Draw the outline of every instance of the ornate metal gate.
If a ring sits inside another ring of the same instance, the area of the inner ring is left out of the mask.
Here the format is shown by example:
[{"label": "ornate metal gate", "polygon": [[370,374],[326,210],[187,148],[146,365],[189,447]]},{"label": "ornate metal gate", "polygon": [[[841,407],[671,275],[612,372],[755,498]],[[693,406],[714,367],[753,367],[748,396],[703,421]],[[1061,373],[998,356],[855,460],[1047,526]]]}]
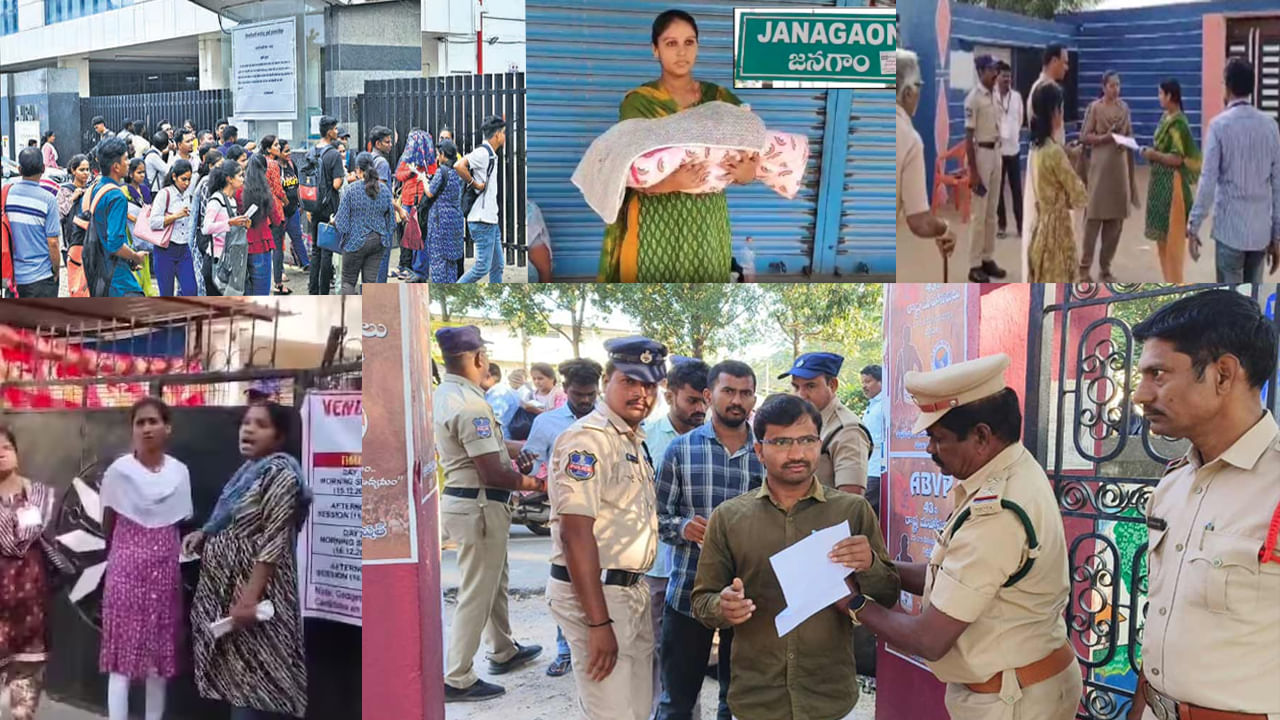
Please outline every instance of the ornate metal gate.
[{"label": "ornate metal gate", "polygon": [[[1137,363],[1142,347],[1133,340],[1132,326],[1177,297],[1216,287],[1118,284],[1032,285],[1024,441],[1042,463],[1055,488],[1065,525],[1072,589],[1065,617],[1069,638],[1087,671],[1084,696],[1076,717],[1088,720],[1123,719],[1129,708],[1137,679],[1142,631],[1145,619],[1147,582],[1145,506],[1168,461],[1184,453],[1188,443],[1153,435],[1130,398],[1138,383]],[[1277,284],[1235,288],[1253,297],[1274,322],[1276,315]],[[1277,379],[1272,377],[1265,388],[1264,402],[1275,413]]]}]

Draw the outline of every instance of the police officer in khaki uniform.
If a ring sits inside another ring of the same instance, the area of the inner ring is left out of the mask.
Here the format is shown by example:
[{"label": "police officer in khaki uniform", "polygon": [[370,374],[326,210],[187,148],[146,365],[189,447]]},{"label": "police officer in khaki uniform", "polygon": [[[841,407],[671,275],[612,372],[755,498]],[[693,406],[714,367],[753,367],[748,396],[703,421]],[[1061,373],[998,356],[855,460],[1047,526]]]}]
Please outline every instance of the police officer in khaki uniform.
[{"label": "police officer in khaki uniform", "polygon": [[1001,113],[995,101],[993,91],[998,74],[997,63],[991,56],[981,55],[975,61],[980,83],[969,92],[964,102],[967,151],[970,168],[970,186],[974,193],[970,232],[970,270],[968,278],[969,282],[985,282],[1006,277],[1007,273],[994,262],[995,238],[997,227],[997,212],[1001,183],[1000,121]]},{"label": "police officer in khaki uniform", "polygon": [[513,470],[510,456],[502,440],[502,432],[479,384],[488,375],[489,361],[480,332],[475,326],[438,329],[435,336],[443,358],[446,374],[433,392],[433,416],[437,453],[446,479],[440,504],[443,539],[455,543],[461,580],[449,640],[444,681],[446,702],[486,700],[503,694],[504,688],[479,679],[472,665],[484,630],[488,625],[490,674],[505,674],[530,662],[542,651],[538,645],[522,646],[513,640],[508,618],[507,587],[508,570],[507,551],[510,517],[508,501],[511,490],[537,490],[542,484]]},{"label": "police officer in khaki uniform", "polygon": [[1189,296],[1167,305],[1134,328],[1134,337],[1143,343],[1139,384],[1132,400],[1143,408],[1152,434],[1190,439],[1191,449],[1171,464],[1151,496],[1147,510],[1149,578],[1140,686],[1129,716],[1130,720],[1275,720],[1280,717],[1280,552],[1276,552],[1280,523],[1280,434],[1275,419],[1260,401],[1261,390],[1277,369],[1277,334],[1254,301],[1233,291],[1216,290]]},{"label": "police officer in khaki uniform", "polygon": [[835,353],[814,352],[803,354],[796,358],[790,370],[778,376],[778,380],[791,376],[793,393],[814,405],[822,415],[821,448],[816,475],[822,485],[861,495],[865,494],[868,463],[871,453],[871,439],[869,431],[862,425],[857,415],[842,404],[836,394],[839,384],[838,375],[845,358]]},{"label": "police officer in khaki uniform", "polygon": [[945,703],[952,720],[1008,719],[1067,720],[1074,718],[1082,692],[1082,677],[1073,649],[1068,645],[1063,615],[1070,591],[1063,523],[1050,482],[1032,456],[1020,444],[1021,415],[1016,394],[1003,383],[1009,357],[1001,354],[953,365],[934,372],[907,372],[904,384],[921,411],[913,430],[929,432],[929,452],[941,471],[957,479],[950,496],[954,509],[941,532],[928,564],[897,563],[904,591],[923,596],[924,611],[918,617],[890,611],[857,597],[849,604],[852,621],[870,626],[881,639],[925,659],[934,675],[947,684]]},{"label": "police officer in khaki uniform", "polygon": [[931,212],[926,179],[923,141],[910,120],[919,105],[923,83],[916,54],[899,48],[896,52],[897,94],[896,129],[897,214],[903,217],[912,233],[919,237],[935,238],[939,251],[949,256],[954,250],[955,238],[946,222],[933,216]]},{"label": "police officer in khaki uniform", "polygon": [[645,720],[652,706],[652,659],[654,643],[647,588],[642,579],[655,560],[658,541],[654,469],[644,444],[642,422],[653,408],[658,385],[666,374],[666,347],[645,337],[613,339],[604,345],[608,353],[603,400],[593,412],[578,420],[557,438],[552,454],[549,481],[553,550],[551,573],[547,593],[551,611],[572,649],[574,673],[581,707],[590,720]]}]

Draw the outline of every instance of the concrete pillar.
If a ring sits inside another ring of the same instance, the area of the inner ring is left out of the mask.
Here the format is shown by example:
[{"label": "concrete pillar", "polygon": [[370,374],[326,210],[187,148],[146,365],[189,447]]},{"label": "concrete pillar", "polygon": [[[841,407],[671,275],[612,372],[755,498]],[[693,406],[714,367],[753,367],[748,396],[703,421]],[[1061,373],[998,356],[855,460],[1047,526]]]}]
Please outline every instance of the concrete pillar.
[{"label": "concrete pillar", "polygon": [[57,137],[55,144],[62,164],[80,149],[80,97],[78,92],[79,76],[75,69],[42,68],[13,75],[12,110],[14,114],[14,128],[10,139],[13,158],[25,147],[27,138],[38,138],[46,130],[52,129]]},{"label": "concrete pillar", "polygon": [[202,35],[198,40],[200,90],[213,90],[229,88],[231,83],[229,39],[225,39],[219,34]]},{"label": "concrete pillar", "polygon": [[90,62],[87,56],[81,57],[60,57],[58,60],[58,67],[73,70],[78,74],[78,92],[81,98],[91,96],[90,79]]}]

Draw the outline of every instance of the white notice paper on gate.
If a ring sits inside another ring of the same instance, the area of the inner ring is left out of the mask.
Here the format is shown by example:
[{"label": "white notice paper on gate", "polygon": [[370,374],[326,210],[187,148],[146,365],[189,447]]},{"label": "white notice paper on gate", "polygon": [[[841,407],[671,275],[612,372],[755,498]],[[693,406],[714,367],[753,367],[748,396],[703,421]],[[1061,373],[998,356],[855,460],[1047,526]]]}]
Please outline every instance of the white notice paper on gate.
[{"label": "white notice paper on gate", "polygon": [[363,536],[362,513],[362,392],[309,392],[304,403],[303,467],[314,496],[307,521],[298,541],[300,595],[303,616],[328,619],[359,626],[362,620],[362,552]]},{"label": "white notice paper on gate", "polygon": [[232,69],[234,90],[234,115],[248,119],[292,119],[297,117],[297,72],[296,27],[294,17],[282,20],[238,26],[232,30]]},{"label": "white notice paper on gate", "polygon": [[[779,637],[783,637],[813,615],[850,594],[845,578],[853,571],[830,560],[829,554],[838,542],[851,536],[847,521],[818,531],[772,556],[770,560],[788,606],[774,618]],[[744,588],[746,597],[751,598],[751,588]]]}]

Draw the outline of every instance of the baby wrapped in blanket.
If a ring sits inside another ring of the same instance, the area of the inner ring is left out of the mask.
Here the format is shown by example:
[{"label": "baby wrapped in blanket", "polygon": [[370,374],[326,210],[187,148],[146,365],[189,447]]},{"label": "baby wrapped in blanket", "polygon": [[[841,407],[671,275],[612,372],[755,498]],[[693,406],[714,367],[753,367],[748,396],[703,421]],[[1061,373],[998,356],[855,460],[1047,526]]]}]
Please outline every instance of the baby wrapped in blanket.
[{"label": "baby wrapped in blanket", "polygon": [[766,129],[762,120],[748,109],[723,102],[709,102],[672,115],[659,118],[638,118],[621,121],[593,141],[574,172],[572,179],[594,211],[607,223],[615,222],[628,187],[642,189],[655,186],[687,163],[703,163],[709,170],[700,184],[682,191],[697,194],[723,191],[733,181],[725,164],[745,154],[760,153],[756,178],[787,199],[795,198],[802,182],[809,153],[807,136]]}]

